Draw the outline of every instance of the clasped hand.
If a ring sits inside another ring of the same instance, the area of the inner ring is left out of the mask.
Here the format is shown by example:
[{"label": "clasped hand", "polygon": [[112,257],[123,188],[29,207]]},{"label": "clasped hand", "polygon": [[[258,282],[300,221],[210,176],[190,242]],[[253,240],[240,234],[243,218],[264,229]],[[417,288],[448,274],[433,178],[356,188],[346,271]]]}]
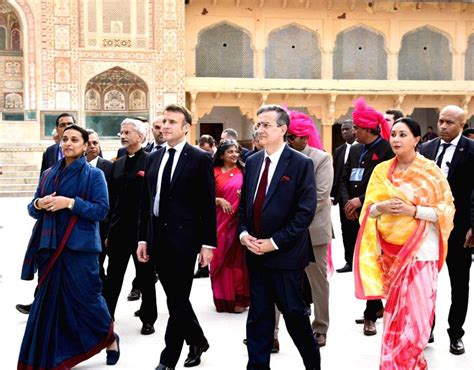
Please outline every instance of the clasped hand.
[{"label": "clasped hand", "polygon": [[399,215],[403,215],[410,216],[414,217],[416,213],[416,206],[411,205],[406,203],[402,200],[398,198],[393,198],[377,203],[377,210],[384,214]]},{"label": "clasped hand", "polygon": [[53,193],[42,198],[38,198],[36,205],[40,208],[44,209],[48,211],[55,212],[62,209],[67,208],[69,204],[71,201],[71,199],[63,196],[56,196],[56,192],[53,192]]},{"label": "clasped hand", "polygon": [[258,239],[250,235],[246,235],[242,237],[241,242],[249,251],[257,255],[262,255],[268,252],[271,252],[275,250],[275,249],[270,239]]}]

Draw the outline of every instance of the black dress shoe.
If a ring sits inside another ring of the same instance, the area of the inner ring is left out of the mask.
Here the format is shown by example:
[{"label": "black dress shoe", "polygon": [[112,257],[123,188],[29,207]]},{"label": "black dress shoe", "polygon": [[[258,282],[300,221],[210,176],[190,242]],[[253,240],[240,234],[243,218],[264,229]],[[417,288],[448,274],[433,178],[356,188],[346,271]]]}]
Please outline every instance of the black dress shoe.
[{"label": "black dress shoe", "polygon": [[155,330],[153,324],[146,323],[142,325],[141,334],[144,335],[149,335],[155,333]]},{"label": "black dress shoe", "polygon": [[348,264],[346,264],[341,268],[336,270],[336,272],[340,273],[351,272],[352,270],[352,266]]},{"label": "black dress shoe", "polygon": [[450,342],[450,351],[451,353],[456,355],[460,355],[465,353],[465,350],[463,342],[461,338],[457,338],[459,339],[451,339]]},{"label": "black dress shoe", "polygon": [[193,367],[199,365],[201,361],[201,357],[202,353],[207,351],[209,349],[209,345],[208,342],[203,343],[205,344],[199,345],[190,345],[189,348],[190,349],[187,357],[184,363],[184,367]]},{"label": "black dress shoe", "polygon": [[109,365],[115,365],[118,361],[120,357],[120,348],[119,343],[120,339],[118,335],[116,334],[114,334],[117,344],[117,350],[106,350],[106,364]]},{"label": "black dress shoe", "polygon": [[206,267],[198,267],[198,268],[195,273],[193,277],[196,278],[208,278],[209,276],[209,269],[206,265]]},{"label": "black dress shoe", "polygon": [[32,304],[25,305],[21,304],[17,304],[15,307],[20,313],[27,314],[27,316],[30,312]]},{"label": "black dress shoe", "polygon": [[166,365],[160,364],[154,369],[157,370],[173,370],[176,368],[172,367],[167,367]]},{"label": "black dress shoe", "polygon": [[139,300],[140,299],[141,293],[139,289],[132,289],[128,296],[127,295],[127,299],[128,301],[132,301]]}]

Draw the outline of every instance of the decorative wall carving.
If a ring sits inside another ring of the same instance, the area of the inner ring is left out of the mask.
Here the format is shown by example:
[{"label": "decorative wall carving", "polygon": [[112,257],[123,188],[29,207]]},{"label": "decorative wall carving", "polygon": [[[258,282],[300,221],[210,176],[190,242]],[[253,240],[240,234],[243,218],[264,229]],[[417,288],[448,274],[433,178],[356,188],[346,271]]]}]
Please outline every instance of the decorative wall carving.
[{"label": "decorative wall carving", "polygon": [[15,110],[24,108],[23,107],[23,98],[22,93],[5,93],[4,96],[4,101],[5,101],[4,105],[5,109],[10,109]]},{"label": "decorative wall carving", "polygon": [[120,91],[116,90],[110,90],[105,94],[104,99],[104,110],[109,111],[124,111],[125,109],[125,98],[124,94]]},{"label": "decorative wall carving", "polygon": [[100,96],[99,92],[94,89],[91,89],[86,92],[85,103],[85,109],[88,110],[100,110],[101,108],[100,102],[101,104]]},{"label": "decorative wall carving", "polygon": [[54,37],[55,42],[55,49],[58,50],[69,50],[70,48],[70,26],[68,25],[64,25],[56,24],[55,26],[54,24],[55,34],[54,32],[55,38]]},{"label": "decorative wall carving", "polygon": [[55,58],[55,82],[58,83],[70,83],[71,81],[71,75],[70,70],[71,68],[70,63],[70,59],[68,58]]},{"label": "decorative wall carving", "polygon": [[13,77],[14,76],[21,76],[22,74],[21,62],[17,61],[6,61],[5,64],[5,75]]}]

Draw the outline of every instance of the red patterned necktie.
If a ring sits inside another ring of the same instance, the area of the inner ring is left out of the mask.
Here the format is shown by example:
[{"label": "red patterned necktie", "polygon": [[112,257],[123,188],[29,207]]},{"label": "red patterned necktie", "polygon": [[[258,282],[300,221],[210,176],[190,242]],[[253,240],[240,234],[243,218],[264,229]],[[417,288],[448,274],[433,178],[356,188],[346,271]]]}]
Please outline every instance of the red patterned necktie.
[{"label": "red patterned necktie", "polygon": [[265,167],[261,177],[260,181],[255,198],[253,206],[253,220],[254,230],[257,237],[261,235],[261,217],[268,181],[268,176],[269,166],[271,162],[270,158],[266,156],[265,163]]}]

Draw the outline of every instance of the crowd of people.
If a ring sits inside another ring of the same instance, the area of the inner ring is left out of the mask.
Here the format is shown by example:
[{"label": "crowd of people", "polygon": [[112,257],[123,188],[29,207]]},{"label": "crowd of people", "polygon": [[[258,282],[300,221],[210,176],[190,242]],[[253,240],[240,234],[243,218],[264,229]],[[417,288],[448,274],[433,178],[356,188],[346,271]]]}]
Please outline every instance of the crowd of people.
[{"label": "crowd of people", "polygon": [[[342,122],[341,133],[345,142],[331,155],[325,151],[311,116],[276,105],[264,105],[257,111],[251,150],[238,144],[238,132],[230,127],[222,132],[219,143],[210,135],[202,135],[196,147],[186,141],[194,119],[184,106],[170,105],[151,123],[152,141],[147,140],[149,128],[145,119],[127,118],[120,125],[121,148],[112,162],[103,158],[98,133],[76,125],[74,117],[66,112],[58,116],[55,129],[58,141],[45,150],[37,191],[27,210],[36,221],[23,263],[22,279],[32,280],[37,272],[37,285],[32,305],[16,305],[19,311],[29,314],[18,362],[18,369],[69,369],[106,348],[106,363],[114,366],[120,359],[120,337],[114,331],[114,316],[130,256],[134,260],[135,276],[128,300],[142,300],[136,315],[142,321],[141,335],[153,335],[158,313],[155,286],[159,279],[165,293],[169,317],[164,336],[165,343],[156,370],[175,369],[184,344],[190,348],[183,367],[196,367],[210,346],[189,299],[194,277],[210,277],[216,311],[240,314],[248,310],[245,342],[248,352],[247,370],[270,369],[270,354],[279,351],[278,331],[281,314],[306,369],[321,369],[320,347],[327,345],[329,326],[329,278],[332,272],[331,243],[333,236],[330,206],[338,204],[346,264],[337,273],[354,272],[355,296],[367,301],[363,317],[355,319],[365,335],[377,335],[375,320],[384,318],[380,369],[427,369],[423,351],[433,337],[438,272],[446,262],[451,283],[451,306],[448,319],[451,354],[460,355],[466,351],[462,340],[468,304],[470,267],[472,263],[474,210],[474,141],[470,140],[463,109],[450,105],[440,110],[437,135],[432,130],[422,137],[419,123],[397,110],[389,109],[384,114],[367,105],[363,98],[356,99],[352,119]],[[310,321],[312,303],[314,320]],[[195,273],[196,257],[199,267]]]}]

